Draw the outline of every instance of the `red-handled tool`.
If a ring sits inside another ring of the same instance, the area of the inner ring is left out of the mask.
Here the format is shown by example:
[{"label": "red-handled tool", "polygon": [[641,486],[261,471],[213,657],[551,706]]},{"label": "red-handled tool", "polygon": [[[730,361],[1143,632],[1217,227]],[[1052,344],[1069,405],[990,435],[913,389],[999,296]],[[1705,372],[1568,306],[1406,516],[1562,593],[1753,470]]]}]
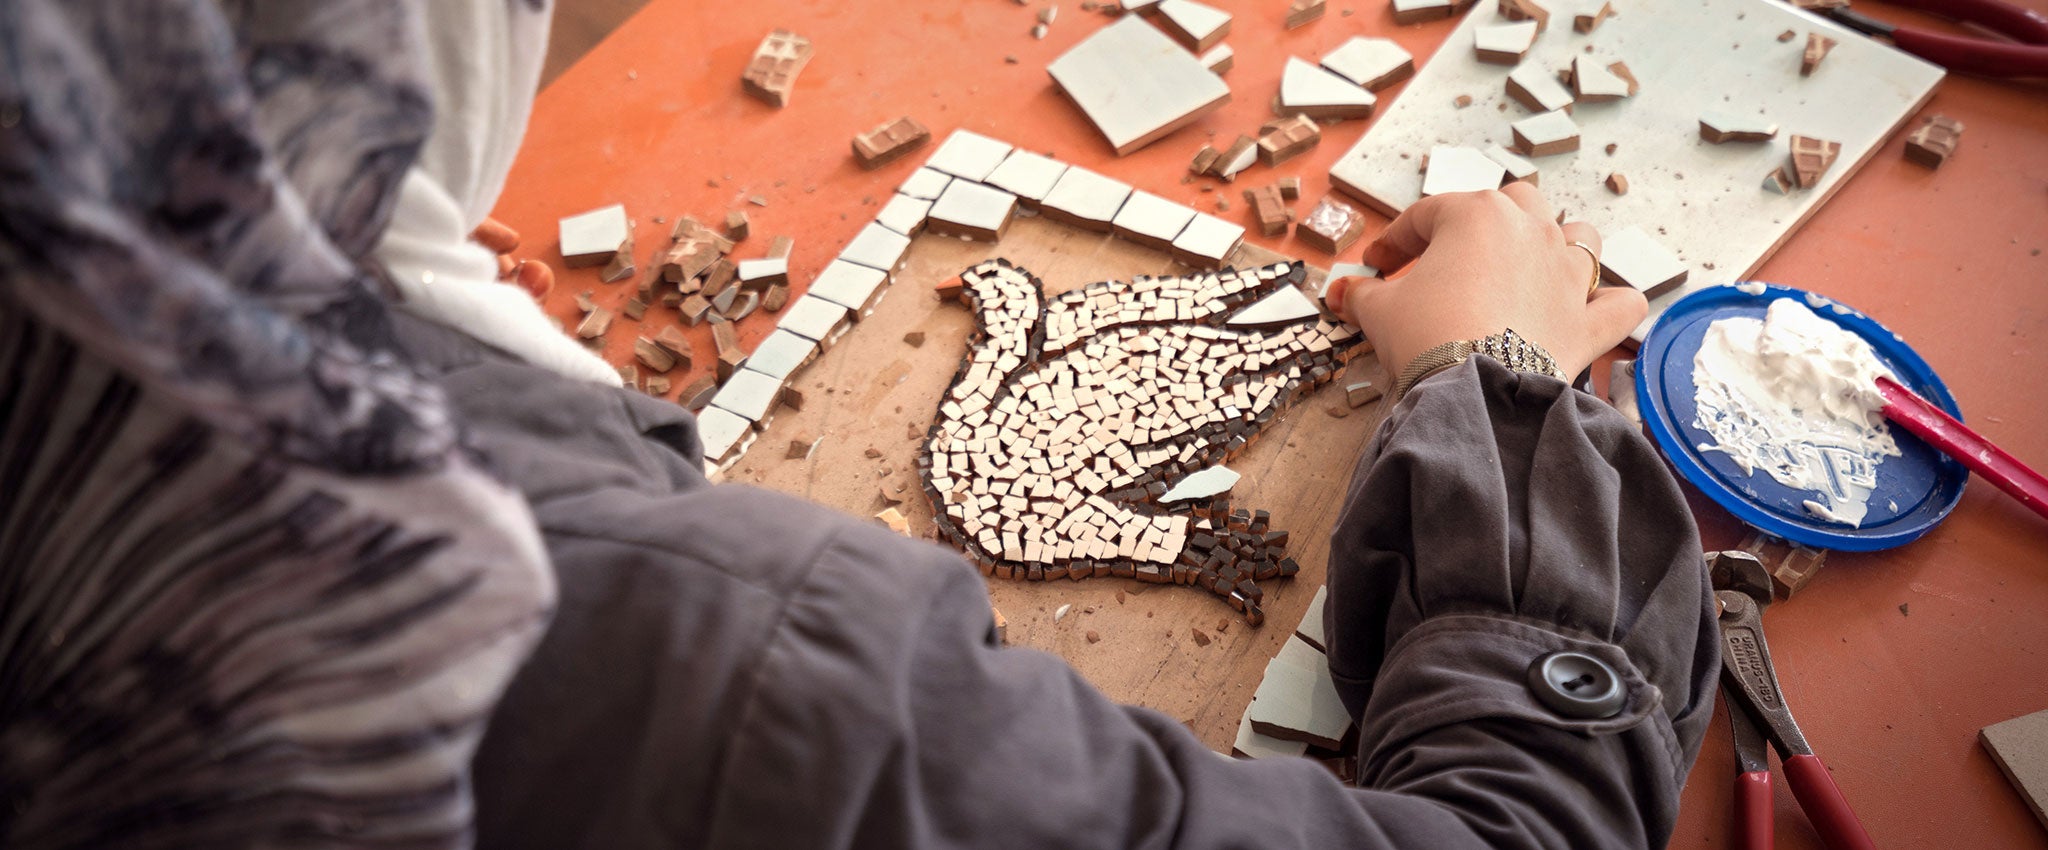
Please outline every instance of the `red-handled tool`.
[{"label": "red-handled tool", "polygon": [[2048,77],[2048,19],[2037,13],[1999,0],[1890,0],[1894,4],[1957,20],[2009,37],[2013,41],[2001,41],[1990,38],[1942,34],[1892,25],[1850,10],[1846,6],[1825,11],[1825,15],[1859,32],[1891,41],[1898,48],[1956,72],[1995,77]]},{"label": "red-handled tool", "polygon": [[1888,418],[1937,449],[1961,462],[1972,471],[2010,495],[2037,514],[2048,519],[2048,478],[2019,461],[1936,406],[1888,377],[1879,377],[1878,387],[1886,402],[1883,412]]},{"label": "red-handled tool", "polygon": [[1740,551],[1712,553],[1709,558],[1723,641],[1723,681],[1739,768],[1736,791],[1736,823],[1740,850],[1769,850],[1773,843],[1771,791],[1766,740],[1779,751],[1789,787],[1826,847],[1832,850],[1875,850],[1875,845],[1793,719],[1774,670],[1761,626],[1761,611],[1771,600],[1770,574],[1754,556]]}]

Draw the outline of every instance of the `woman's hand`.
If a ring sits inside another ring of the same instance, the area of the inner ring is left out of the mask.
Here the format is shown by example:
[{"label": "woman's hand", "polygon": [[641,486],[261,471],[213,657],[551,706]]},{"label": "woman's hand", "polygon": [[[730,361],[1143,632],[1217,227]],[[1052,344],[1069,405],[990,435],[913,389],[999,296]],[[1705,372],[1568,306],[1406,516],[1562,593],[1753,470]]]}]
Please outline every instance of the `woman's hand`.
[{"label": "woman's hand", "polygon": [[498,256],[500,280],[515,284],[527,290],[536,301],[543,299],[552,287],[554,280],[552,269],[545,264],[534,260],[517,260],[511,256],[520,244],[520,236],[516,231],[494,218],[486,218],[472,234],[471,238]]},{"label": "woman's hand", "polygon": [[1439,195],[1420,200],[1395,219],[1365,251],[1365,261],[1389,274],[1413,261],[1409,272],[1395,280],[1340,278],[1329,287],[1326,299],[1333,310],[1362,329],[1391,375],[1399,375],[1413,357],[1446,342],[1478,339],[1509,328],[1548,351],[1566,375],[1576,375],[1628,335],[1647,313],[1646,299],[1631,287],[1609,287],[1587,292],[1595,271],[1593,257],[1567,243],[1578,240],[1597,252],[1602,244],[1596,229],[1580,221],[1556,225],[1554,213],[1535,188],[1519,182],[1500,190]]}]

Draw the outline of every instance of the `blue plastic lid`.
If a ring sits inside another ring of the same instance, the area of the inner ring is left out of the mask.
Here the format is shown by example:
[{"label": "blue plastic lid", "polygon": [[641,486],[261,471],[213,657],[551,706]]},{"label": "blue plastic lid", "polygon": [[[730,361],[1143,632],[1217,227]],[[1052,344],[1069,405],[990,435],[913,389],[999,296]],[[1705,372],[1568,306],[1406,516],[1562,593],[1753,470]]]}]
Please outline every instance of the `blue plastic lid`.
[{"label": "blue plastic lid", "polygon": [[1724,453],[1699,449],[1712,441],[1695,423],[1694,358],[1712,321],[1730,317],[1763,318],[1770,303],[1782,298],[1800,299],[1821,316],[1865,339],[1900,382],[1960,420],[1958,405],[1934,371],[1900,337],[1863,313],[1798,289],[1765,283],[1702,289],[1675,303],[1662,315],[1642,345],[1637,362],[1638,402],[1650,436],[1677,472],[1742,521],[1767,534],[1812,547],[1852,551],[1872,551],[1899,546],[1919,538],[1945,518],[1959,501],[1968,478],[1967,469],[1896,425],[1890,429],[1902,456],[1886,458],[1877,471],[1878,482],[1862,525],[1855,528],[1814,517],[1802,505],[1814,492],[1785,487],[1765,472],[1746,473]]}]

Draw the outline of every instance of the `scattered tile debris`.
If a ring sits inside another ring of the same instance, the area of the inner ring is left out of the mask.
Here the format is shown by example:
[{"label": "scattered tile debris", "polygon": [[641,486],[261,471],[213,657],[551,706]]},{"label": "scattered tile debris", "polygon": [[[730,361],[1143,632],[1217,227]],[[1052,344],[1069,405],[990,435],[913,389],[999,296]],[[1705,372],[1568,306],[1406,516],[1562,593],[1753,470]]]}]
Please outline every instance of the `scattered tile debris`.
[{"label": "scattered tile debris", "polygon": [[1390,7],[1396,24],[1406,25],[1448,18],[1455,14],[1458,7],[1453,0],[1391,0]]},{"label": "scattered tile debris", "polygon": [[1231,14],[1193,0],[1161,0],[1156,6],[1157,13],[1156,20],[1162,30],[1189,50],[1198,54],[1208,50],[1229,34],[1232,21]]},{"label": "scattered tile debris", "polygon": [[1790,157],[1793,177],[1800,188],[1809,189],[1817,186],[1825,172],[1829,170],[1839,155],[1842,145],[1838,142],[1829,141],[1793,134],[1790,138]]},{"label": "scattered tile debris", "polygon": [[1723,144],[1733,142],[1760,142],[1772,140],[1778,133],[1778,125],[1769,121],[1758,115],[1740,114],[1718,109],[1709,109],[1699,116],[1699,133],[1702,139],[1714,144]]},{"label": "scattered tile debris", "polygon": [[1964,128],[1962,122],[1937,114],[1923,118],[1922,123],[1909,134],[1904,147],[1904,154],[1907,159],[1930,168],[1938,168],[1955,152]]},{"label": "scattered tile debris", "polygon": [[1348,250],[1362,235],[1365,227],[1364,216],[1357,209],[1333,196],[1326,196],[1297,226],[1296,235],[1301,241],[1326,253],[1336,255]]},{"label": "scattered tile debris", "polygon": [[811,58],[813,51],[812,43],[807,39],[785,30],[774,30],[764,38],[754,53],[742,77],[743,89],[749,94],[773,106],[780,107],[786,106],[796,78]]},{"label": "scattered tile debris", "polygon": [[1546,30],[1551,12],[1537,0],[1502,0],[1498,5],[1498,11],[1503,18],[1510,21],[1535,21],[1539,31]]},{"label": "scattered tile debris", "polygon": [[930,131],[912,118],[905,115],[854,137],[851,144],[852,152],[863,168],[873,170],[881,167],[930,142]]},{"label": "scattered tile debris", "polygon": [[1478,27],[1473,33],[1473,45],[1477,60],[1484,63],[1513,66],[1519,64],[1526,53],[1534,44],[1540,26],[1534,19],[1515,22]]},{"label": "scattered tile debris", "polygon": [[1525,156],[1536,157],[1555,155],[1577,150],[1580,145],[1579,128],[1567,113],[1562,110],[1538,114],[1515,122],[1510,127],[1515,142],[1514,149]]},{"label": "scattered tile debris", "polygon": [[1297,115],[1281,121],[1273,130],[1262,135],[1257,141],[1258,159],[1271,168],[1314,148],[1321,139],[1320,127],[1305,115]]},{"label": "scattered tile debris", "polygon": [[1571,91],[1552,74],[1535,64],[1520,66],[1506,77],[1505,91],[1510,98],[1532,112],[1539,113],[1558,111],[1569,111],[1574,101]]},{"label": "scattered tile debris", "polygon": [[1603,65],[1596,58],[1582,55],[1574,59],[1571,76],[1571,83],[1575,100],[1581,103],[1609,102],[1632,96],[1639,90],[1639,85],[1625,64],[1619,61]]},{"label": "scattered tile debris", "polygon": [[1301,114],[1316,119],[1369,118],[1377,101],[1371,92],[1345,78],[1296,57],[1289,57],[1283,71],[1279,96],[1279,112],[1284,115]]},{"label": "scattered tile debris", "polygon": [[1611,3],[1600,0],[1591,0],[1586,3],[1586,8],[1574,14],[1573,27],[1575,31],[1582,34],[1591,33],[1603,22],[1614,14]]},{"label": "scattered tile debris", "polygon": [[611,261],[614,255],[630,239],[630,225],[623,204],[615,204],[560,219],[558,225],[560,249],[566,265],[571,268],[601,266]]},{"label": "scattered tile debris", "polygon": [[1216,45],[1217,46],[1202,54],[1199,59],[1200,64],[1214,74],[1219,76],[1225,74],[1234,67],[1235,57],[1235,51],[1228,43]]},{"label": "scattered tile debris", "polygon": [[1603,183],[1612,194],[1619,196],[1626,195],[1629,189],[1629,182],[1626,176],[1619,172],[1609,173]]},{"label": "scattered tile debris", "polygon": [[1801,57],[1800,76],[1805,77],[1811,75],[1837,43],[1834,39],[1815,33],[1809,33]]},{"label": "scattered tile debris", "polygon": [[1605,237],[1600,254],[1601,276],[1604,283],[1629,286],[1638,290],[1647,298],[1655,298],[1675,288],[1686,280],[1689,270],[1683,261],[1638,226],[1632,226]]},{"label": "scattered tile debris", "polygon": [[1285,29],[1292,30],[1322,18],[1326,12],[1326,0],[1292,0],[1283,23]]}]

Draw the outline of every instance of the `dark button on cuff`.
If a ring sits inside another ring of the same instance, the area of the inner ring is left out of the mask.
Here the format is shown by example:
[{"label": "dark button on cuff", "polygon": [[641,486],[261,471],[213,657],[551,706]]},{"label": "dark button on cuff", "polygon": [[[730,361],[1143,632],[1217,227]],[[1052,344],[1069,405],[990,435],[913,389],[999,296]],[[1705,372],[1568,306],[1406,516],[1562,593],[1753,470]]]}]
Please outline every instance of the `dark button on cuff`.
[{"label": "dark button on cuff", "polygon": [[1528,687],[1541,704],[1560,715],[1574,719],[1601,719],[1615,716],[1622,710],[1626,696],[1616,671],[1604,661],[1584,653],[1568,651],[1548,653],[1537,659],[1528,670]]}]

